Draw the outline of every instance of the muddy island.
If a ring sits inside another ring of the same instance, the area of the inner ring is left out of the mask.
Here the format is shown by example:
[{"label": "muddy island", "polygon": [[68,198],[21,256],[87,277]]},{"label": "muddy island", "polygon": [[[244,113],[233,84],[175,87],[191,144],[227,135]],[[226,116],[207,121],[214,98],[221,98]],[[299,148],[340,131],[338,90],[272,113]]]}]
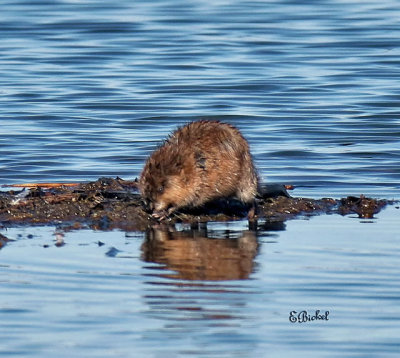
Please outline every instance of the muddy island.
[{"label": "muddy island", "polygon": [[[158,221],[145,211],[142,198],[138,191],[138,185],[137,180],[130,181],[119,178],[100,178],[95,182],[77,184],[30,184],[9,186],[5,191],[0,191],[0,225],[4,227],[23,225],[69,224],[77,228],[86,226],[102,230],[118,229],[143,231],[154,225],[159,225]],[[340,199],[325,198],[319,199],[313,199],[290,196],[287,191],[288,186],[273,184],[262,186],[261,196],[258,200],[258,210],[256,219],[260,219],[268,222],[282,222],[303,215],[335,214],[344,215],[355,213],[361,218],[371,218],[383,208],[392,201],[368,198],[363,196],[355,197],[351,196]],[[162,224],[166,225],[181,222],[195,225],[200,222],[240,220],[246,217],[246,210],[241,203],[234,200],[220,200],[200,208],[180,211],[175,213]]]}]

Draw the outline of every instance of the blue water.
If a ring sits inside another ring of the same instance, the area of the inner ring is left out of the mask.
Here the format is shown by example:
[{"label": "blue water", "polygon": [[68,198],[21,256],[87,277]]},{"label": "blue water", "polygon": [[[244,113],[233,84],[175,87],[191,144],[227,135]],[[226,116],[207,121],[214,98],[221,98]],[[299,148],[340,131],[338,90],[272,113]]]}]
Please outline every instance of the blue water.
[{"label": "blue water", "polygon": [[[294,195],[316,197],[367,194],[375,197],[399,199],[400,167],[400,7],[398,1],[315,1],[305,4],[301,1],[171,0],[106,2],[85,0],[23,1],[2,1],[0,8],[0,184],[40,181],[85,181],[107,176],[129,179],[138,176],[146,157],[171,130],[188,121],[207,118],[226,121],[239,127],[249,141],[262,181],[296,185]],[[396,356],[400,331],[398,230],[399,210],[392,206],[368,222],[352,217],[324,216],[309,220],[305,218],[247,234],[246,223],[208,223],[211,241],[201,234],[176,226],[179,240],[162,242],[160,250],[146,248],[149,234],[83,230],[64,233],[59,227],[0,229],[0,233],[11,240],[0,251],[0,355],[37,357],[70,356],[198,357],[329,356],[357,357]],[[330,320],[293,325],[288,319],[290,310],[330,310]],[[55,238],[64,235],[66,245],[55,246]]]}]

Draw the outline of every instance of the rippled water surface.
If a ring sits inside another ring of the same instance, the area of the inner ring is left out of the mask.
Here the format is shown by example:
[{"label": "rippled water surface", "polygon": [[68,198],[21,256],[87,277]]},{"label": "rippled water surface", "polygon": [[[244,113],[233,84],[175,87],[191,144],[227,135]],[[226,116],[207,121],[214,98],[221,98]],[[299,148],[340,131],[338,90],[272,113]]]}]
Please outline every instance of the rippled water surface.
[{"label": "rippled water surface", "polygon": [[[400,7],[398,1],[291,1],[159,0],[151,1],[5,0],[0,6],[0,184],[39,181],[87,181],[103,176],[134,178],[140,174],[144,159],[171,130],[188,121],[204,118],[226,121],[239,127],[249,141],[262,180],[296,185],[295,195],[316,197],[366,194],[383,198],[399,198],[400,166]],[[257,232],[247,231],[246,223],[209,223],[199,231],[177,226],[172,233],[154,231],[146,233],[100,232],[85,230],[66,232],[58,227],[1,229],[0,243],[0,354],[43,357],[66,356],[105,357],[113,356],[156,357],[195,356],[213,357],[312,356],[396,356],[400,329],[399,296],[399,210],[392,206],[368,222],[352,217],[325,216],[258,228]],[[290,310],[330,311],[329,321],[289,323]]]},{"label": "rippled water surface", "polygon": [[301,194],[320,196],[362,192],[393,197],[399,188],[400,130],[400,92],[398,81],[400,74],[400,28],[398,24],[400,9],[397,2],[316,1],[309,5],[294,1],[126,1],[112,2],[84,1],[7,1],[2,3],[0,52],[1,182],[61,180],[65,181],[90,180],[105,175],[127,177],[137,177],[147,154],[177,125],[199,118],[214,118],[230,122],[240,127],[250,142],[254,156],[264,180],[292,183],[302,188]]}]

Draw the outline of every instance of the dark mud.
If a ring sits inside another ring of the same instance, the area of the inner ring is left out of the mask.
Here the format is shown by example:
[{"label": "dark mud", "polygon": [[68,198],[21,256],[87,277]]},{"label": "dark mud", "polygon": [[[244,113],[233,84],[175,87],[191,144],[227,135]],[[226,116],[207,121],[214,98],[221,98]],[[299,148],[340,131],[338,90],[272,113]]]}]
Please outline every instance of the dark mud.
[{"label": "dark mud", "polygon": [[[150,227],[158,224],[157,220],[153,219],[150,214],[144,211],[140,194],[138,193],[136,181],[126,181],[119,178],[101,178],[94,182],[79,184],[71,187],[63,186],[52,188],[35,187],[28,189],[4,191],[0,193],[0,226],[59,224],[67,224],[74,228],[87,227],[103,230],[118,228],[126,230],[132,230],[143,231]],[[349,197],[338,200],[329,198],[313,199],[290,197],[284,185],[274,185],[263,185],[262,194],[258,201],[258,212],[257,217],[271,223],[276,222],[282,222],[300,215],[335,214],[346,215],[354,212],[361,218],[371,218],[391,201],[380,200],[363,197]],[[178,212],[162,224],[172,224],[176,222],[190,223],[194,225],[200,222],[237,220],[246,216],[247,208],[233,200],[223,200],[200,208]]]}]

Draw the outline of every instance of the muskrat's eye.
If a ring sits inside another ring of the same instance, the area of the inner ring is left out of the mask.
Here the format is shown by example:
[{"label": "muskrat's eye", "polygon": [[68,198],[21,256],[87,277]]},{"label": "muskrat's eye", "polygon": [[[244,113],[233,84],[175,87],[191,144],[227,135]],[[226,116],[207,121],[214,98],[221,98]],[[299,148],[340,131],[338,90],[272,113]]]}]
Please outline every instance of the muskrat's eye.
[{"label": "muskrat's eye", "polygon": [[159,194],[162,194],[164,191],[164,186],[162,185],[163,186],[159,186],[157,190]]}]

